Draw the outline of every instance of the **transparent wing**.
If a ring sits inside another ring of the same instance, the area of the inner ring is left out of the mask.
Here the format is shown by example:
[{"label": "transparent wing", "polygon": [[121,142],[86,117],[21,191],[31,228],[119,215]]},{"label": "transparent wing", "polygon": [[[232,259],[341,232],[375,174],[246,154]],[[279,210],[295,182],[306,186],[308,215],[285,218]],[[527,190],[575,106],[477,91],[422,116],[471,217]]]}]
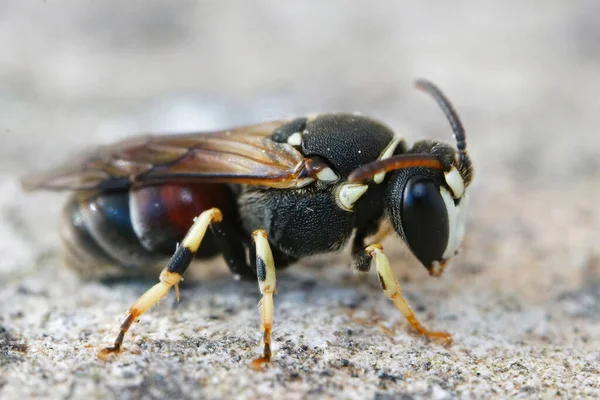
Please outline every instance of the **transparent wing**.
[{"label": "transparent wing", "polygon": [[77,157],[65,166],[49,171],[25,177],[22,182],[24,187],[29,190],[43,189],[52,190],[108,190],[169,181],[183,181],[254,184],[268,187],[285,188],[297,187],[306,183],[307,175],[304,167],[305,159],[302,154],[288,144],[276,143],[267,138],[286,121],[275,121],[226,131],[169,135],[148,135],[125,140],[109,146],[100,147]]}]

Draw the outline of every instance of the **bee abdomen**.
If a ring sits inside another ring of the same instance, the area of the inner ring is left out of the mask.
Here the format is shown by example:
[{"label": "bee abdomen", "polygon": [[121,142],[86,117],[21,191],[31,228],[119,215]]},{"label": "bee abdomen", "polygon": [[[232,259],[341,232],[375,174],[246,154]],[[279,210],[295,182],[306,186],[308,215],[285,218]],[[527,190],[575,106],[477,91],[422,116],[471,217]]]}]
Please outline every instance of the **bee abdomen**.
[{"label": "bee abdomen", "polygon": [[62,240],[64,257],[67,265],[75,270],[81,275],[87,277],[93,277],[109,275],[106,271],[111,265],[117,263],[97,243],[87,228],[86,223],[81,210],[82,204],[78,196],[74,195],[69,200],[64,208],[62,225],[60,231]]},{"label": "bee abdomen", "polygon": [[119,192],[94,196],[74,195],[67,204],[64,215],[62,234],[67,264],[85,277],[102,278],[113,276],[135,276],[156,274],[158,267],[153,268],[163,257],[144,248],[139,241],[131,223],[128,192]]},{"label": "bee abdomen", "polygon": [[[173,254],[177,245],[183,238],[197,215],[210,208],[217,207],[227,214],[228,219],[237,218],[235,211],[235,198],[229,189],[222,185],[195,184],[179,185],[165,185],[147,186],[129,190],[95,195],[87,194],[79,194],[72,197],[65,208],[62,236],[68,265],[86,277],[103,278],[114,276],[153,276],[159,272],[167,258]],[[211,232],[207,233],[197,257],[209,257],[218,254],[218,247]]]},{"label": "bee abdomen", "polygon": [[[182,241],[193,222],[194,218],[210,208],[216,207],[222,211],[225,219],[230,220],[237,218],[235,198],[227,186],[211,184],[188,184],[184,185],[172,184],[165,184],[153,186],[145,186],[132,191],[130,201],[132,226],[139,240],[144,248],[163,254],[170,255],[174,252],[176,244]],[[218,247],[211,232],[207,232],[198,253],[201,258],[216,255]]]}]

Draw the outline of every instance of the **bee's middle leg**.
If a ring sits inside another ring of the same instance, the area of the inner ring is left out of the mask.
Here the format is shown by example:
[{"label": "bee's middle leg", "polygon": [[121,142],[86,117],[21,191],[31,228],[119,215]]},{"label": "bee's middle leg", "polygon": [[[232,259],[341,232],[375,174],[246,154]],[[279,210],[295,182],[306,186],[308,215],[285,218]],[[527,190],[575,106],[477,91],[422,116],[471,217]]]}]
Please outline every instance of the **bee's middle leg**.
[{"label": "bee's middle leg", "polygon": [[271,360],[271,333],[273,325],[274,304],[273,299],[273,293],[276,293],[276,278],[274,258],[268,241],[266,231],[259,229],[253,232],[252,236],[254,241],[256,256],[256,272],[259,286],[262,296],[260,303],[261,317],[261,329],[263,333],[263,355],[251,362],[250,367],[256,370],[261,369],[263,365],[268,365]]}]

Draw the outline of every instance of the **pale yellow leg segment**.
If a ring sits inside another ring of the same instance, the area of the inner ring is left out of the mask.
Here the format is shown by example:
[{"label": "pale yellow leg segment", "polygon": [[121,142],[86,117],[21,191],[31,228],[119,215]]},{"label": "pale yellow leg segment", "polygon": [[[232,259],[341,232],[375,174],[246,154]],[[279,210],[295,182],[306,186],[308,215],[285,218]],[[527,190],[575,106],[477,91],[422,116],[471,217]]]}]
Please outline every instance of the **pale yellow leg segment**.
[{"label": "pale yellow leg segment", "polygon": [[271,334],[273,323],[274,304],[273,299],[273,295],[276,291],[276,277],[274,259],[267,238],[267,233],[263,230],[255,230],[252,235],[255,243],[256,253],[256,267],[259,286],[262,296],[259,306],[261,311],[261,330],[263,333],[263,343],[264,347],[262,356],[252,361],[250,367],[254,369],[260,369],[265,365],[270,363],[271,357]]},{"label": "pale yellow leg segment", "polygon": [[193,224],[170,260],[166,267],[161,273],[159,278],[160,282],[155,285],[142,295],[130,308],[127,317],[121,326],[113,347],[109,347],[100,351],[98,355],[100,359],[106,360],[109,355],[114,353],[118,353],[121,349],[124,336],[134,322],[145,312],[165,297],[173,286],[175,287],[177,301],[179,301],[179,289],[178,285],[182,278],[183,274],[193,259],[211,222],[220,222],[222,219],[222,214],[218,209],[214,208],[201,213],[195,220]]},{"label": "pale yellow leg segment", "polygon": [[446,346],[452,342],[451,334],[444,332],[428,331],[418,320],[414,312],[406,300],[402,295],[401,288],[394,276],[388,259],[383,252],[382,246],[378,244],[374,244],[367,247],[365,250],[375,261],[378,274],[382,287],[386,296],[393,301],[395,306],[399,309],[415,330],[419,333],[431,339],[442,340]]}]

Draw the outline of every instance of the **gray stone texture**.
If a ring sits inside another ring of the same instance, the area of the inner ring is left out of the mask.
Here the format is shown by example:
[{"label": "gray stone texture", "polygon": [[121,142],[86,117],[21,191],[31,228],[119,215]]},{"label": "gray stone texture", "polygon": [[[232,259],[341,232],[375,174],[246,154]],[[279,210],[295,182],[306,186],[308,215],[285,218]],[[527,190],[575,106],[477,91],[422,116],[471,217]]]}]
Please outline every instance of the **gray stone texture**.
[{"label": "gray stone texture", "polygon": [[[294,398],[567,398],[600,397],[600,3],[594,0],[526,2],[454,1],[450,2],[368,1],[132,1],[0,0],[0,398]],[[272,368],[258,374],[246,366],[259,352],[258,285],[233,281],[220,260],[197,264],[188,276],[178,305],[172,295],[140,319],[126,339],[126,352],[113,363],[96,360],[97,350],[111,343],[128,308],[155,280],[102,283],[83,280],[61,264],[58,229],[64,194],[23,193],[18,180],[23,174],[55,165],[84,147],[116,140],[136,132],[216,129],[312,112],[359,111],[382,119],[411,142],[426,137],[451,140],[449,127],[436,105],[411,85],[420,76],[438,83],[454,102],[467,128],[469,148],[476,168],[469,231],[462,251],[440,280],[429,277],[395,238],[384,243],[408,299],[426,326],[453,332],[455,344],[447,349],[418,337],[380,290],[375,273],[359,278],[350,270],[348,253],[306,260],[278,276]]]}]

